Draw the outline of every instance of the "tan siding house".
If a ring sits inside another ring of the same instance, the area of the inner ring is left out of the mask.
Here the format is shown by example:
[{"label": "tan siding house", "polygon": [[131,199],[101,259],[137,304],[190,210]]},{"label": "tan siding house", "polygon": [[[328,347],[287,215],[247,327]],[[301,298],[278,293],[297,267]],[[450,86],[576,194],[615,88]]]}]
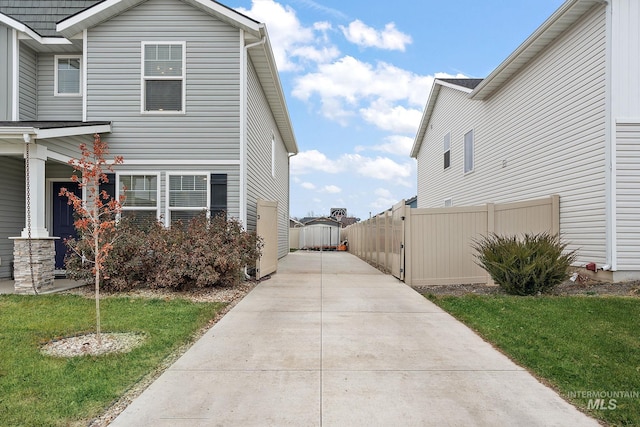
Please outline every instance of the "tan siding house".
[{"label": "tan siding house", "polygon": [[[638,82],[626,77],[630,72],[639,75],[640,40],[637,29],[640,22],[639,9],[631,7],[631,1],[615,0],[605,3],[593,0],[571,0],[566,2],[485,80],[457,79],[435,80],[411,154],[418,160],[418,207],[462,206],[521,201],[556,194],[560,194],[560,228],[562,236],[579,255],[577,265],[593,262],[612,271],[606,274],[615,279],[640,276],[640,203],[636,201],[640,192],[640,96],[634,96],[640,88]],[[610,18],[624,10],[635,12],[618,22]],[[449,138],[450,164],[446,169],[444,161],[447,134]]]}]

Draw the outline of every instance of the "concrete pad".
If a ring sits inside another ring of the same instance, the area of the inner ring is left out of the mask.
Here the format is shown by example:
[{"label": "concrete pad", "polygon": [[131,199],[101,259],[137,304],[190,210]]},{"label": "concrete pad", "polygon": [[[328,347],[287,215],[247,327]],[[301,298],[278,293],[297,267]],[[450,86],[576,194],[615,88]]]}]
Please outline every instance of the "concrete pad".
[{"label": "concrete pad", "polygon": [[337,288],[341,289],[346,287],[369,288],[385,288],[387,289],[395,287],[407,287],[404,283],[397,279],[391,276],[380,274],[353,274],[331,273],[321,274],[322,280],[322,285],[324,289],[331,288]]},{"label": "concrete pad", "polygon": [[397,312],[401,313],[412,312],[443,312],[440,308],[432,304],[428,304],[425,298],[406,285],[396,286],[388,283],[386,287],[364,287],[346,286],[341,288],[335,287],[323,287],[322,296],[323,312]]},{"label": "concrete pad", "polygon": [[322,406],[323,426],[559,426],[599,426],[597,422],[587,417],[536,380],[525,371],[468,371],[460,372],[438,371],[348,371],[330,372],[324,371],[322,381]]},{"label": "concrete pad", "polygon": [[470,330],[445,313],[323,313],[322,342],[322,362],[324,370],[507,370],[514,371],[523,369],[516,365]]},{"label": "concrete pad", "polygon": [[319,370],[321,363],[321,316],[319,312],[308,313],[288,312],[235,312],[228,322],[216,325],[191,347],[189,358],[180,358],[171,369],[189,370]]},{"label": "concrete pad", "polygon": [[120,415],[109,426],[114,427],[149,426],[293,426],[320,426],[320,371],[289,372],[285,371],[183,371],[170,369],[159,378]]},{"label": "concrete pad", "polygon": [[319,287],[305,287],[259,286],[252,290],[250,294],[237,304],[234,308],[240,311],[321,311],[321,292]]},{"label": "concrete pad", "polygon": [[345,252],[295,252],[280,261],[278,272],[262,282],[216,324],[113,422],[112,426],[237,426],[456,426],[463,425],[496,426],[597,426],[596,422],[580,412],[451,316],[394,278],[375,271],[366,263]]}]

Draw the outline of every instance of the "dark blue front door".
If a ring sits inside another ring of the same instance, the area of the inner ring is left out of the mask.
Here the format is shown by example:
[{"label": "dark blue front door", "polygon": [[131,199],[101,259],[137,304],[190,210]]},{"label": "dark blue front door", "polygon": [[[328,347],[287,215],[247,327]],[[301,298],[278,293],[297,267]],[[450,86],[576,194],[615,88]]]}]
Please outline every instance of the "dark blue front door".
[{"label": "dark blue front door", "polygon": [[61,188],[66,188],[80,197],[81,191],[77,183],[71,182],[53,182],[53,226],[52,235],[60,238],[55,241],[55,249],[56,253],[55,260],[55,266],[56,270],[61,270],[65,269],[64,263],[64,259],[66,252],[66,246],[63,240],[70,237],[76,238],[77,234],[74,226],[73,207],[68,204],[68,197],[59,195]]}]

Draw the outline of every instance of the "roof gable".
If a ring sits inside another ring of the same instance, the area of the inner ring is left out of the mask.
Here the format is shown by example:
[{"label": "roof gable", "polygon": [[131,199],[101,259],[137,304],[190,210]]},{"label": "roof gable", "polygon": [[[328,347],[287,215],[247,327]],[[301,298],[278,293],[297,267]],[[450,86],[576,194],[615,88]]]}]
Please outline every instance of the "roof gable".
[{"label": "roof gable", "polygon": [[417,158],[439,93],[442,86],[465,91],[469,94],[469,99],[476,100],[486,100],[517,73],[527,66],[534,58],[550,45],[563,33],[576,23],[586,14],[595,7],[602,7],[607,3],[600,0],[567,0],[556,11],[504,61],[485,79],[465,79],[469,81],[464,83],[459,79],[437,79],[433,84],[410,155],[413,158]]},{"label": "roof gable", "polygon": [[[84,30],[95,26],[110,19],[115,16],[148,0],[104,0],[94,4],[93,6],[79,12],[72,16],[68,16],[57,24],[57,31],[65,37],[70,38]],[[260,32],[264,25],[240,13],[221,4],[214,0],[180,0],[207,13],[237,28],[240,28],[250,33],[259,40],[261,36]]]},{"label": "roof gable", "polygon": [[103,1],[104,0],[66,0],[62,1],[58,0],[0,0],[0,13],[10,17],[22,23],[32,30],[41,37],[61,37],[56,31],[56,24],[57,22],[77,13]]},{"label": "roof gable", "polygon": [[601,0],[567,0],[532,34],[479,85],[475,89],[469,98],[483,100],[488,98],[513,76],[528,65],[530,61],[545,49],[563,33],[574,24],[594,7],[601,7],[606,3]]},{"label": "roof gable", "polygon": [[412,158],[416,158],[418,154],[427,129],[428,124],[436,102],[442,87],[446,87],[469,94],[472,92],[473,88],[477,87],[482,81],[482,79],[436,79],[433,84],[431,90],[422,118],[410,155]]}]

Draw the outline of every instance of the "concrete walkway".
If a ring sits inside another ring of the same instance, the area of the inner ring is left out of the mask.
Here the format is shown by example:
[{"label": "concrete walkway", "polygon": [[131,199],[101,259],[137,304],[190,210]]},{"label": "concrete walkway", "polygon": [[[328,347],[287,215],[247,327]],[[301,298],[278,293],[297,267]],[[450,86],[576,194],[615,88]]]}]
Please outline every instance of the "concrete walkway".
[{"label": "concrete walkway", "polygon": [[597,422],[584,415],[449,315],[393,277],[381,273],[354,256],[343,252],[295,252],[280,261],[278,272],[255,288],[124,411],[111,426],[502,426],[599,426]]}]

